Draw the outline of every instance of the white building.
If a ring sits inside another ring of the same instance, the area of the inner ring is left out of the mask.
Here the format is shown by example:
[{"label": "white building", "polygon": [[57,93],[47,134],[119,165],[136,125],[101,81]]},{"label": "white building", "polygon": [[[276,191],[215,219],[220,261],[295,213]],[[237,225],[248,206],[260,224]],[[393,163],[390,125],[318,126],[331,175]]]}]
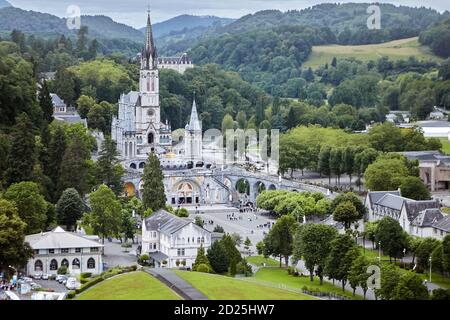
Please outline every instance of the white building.
[{"label": "white building", "polygon": [[35,234],[26,236],[25,241],[28,242],[34,251],[34,257],[29,260],[27,264],[26,271],[28,275],[39,274],[57,274],[57,270],[62,266],[66,266],[70,274],[75,275],[84,272],[90,272],[94,274],[100,274],[103,270],[102,250],[103,245],[93,239],[98,237],[83,236],[78,234],[64,231],[61,227],[58,227],[49,232]]},{"label": "white building", "polygon": [[402,197],[400,190],[392,191],[379,191],[371,192],[369,189],[365,202],[367,213],[366,220],[371,221],[377,221],[387,216],[397,220],[403,229],[410,235],[420,237],[433,237],[438,238],[440,233],[433,230],[445,216],[440,210],[440,204],[438,200],[422,200],[420,201]]},{"label": "white building", "polygon": [[[158,210],[149,217],[145,219],[142,225],[142,245],[141,254],[148,254],[150,258],[155,264],[156,268],[163,266],[170,268],[177,267],[177,259],[180,263],[184,261],[186,267],[191,267],[195,261],[198,249],[202,246],[206,251],[211,245],[211,232],[208,231],[198,226],[191,220],[187,218],[180,218],[164,210]],[[163,261],[168,262],[164,265]]]},{"label": "white building", "polygon": [[158,67],[161,69],[169,69],[174,70],[182,74],[188,69],[194,67],[193,63],[186,53],[184,53],[179,57],[164,57],[158,58]]}]

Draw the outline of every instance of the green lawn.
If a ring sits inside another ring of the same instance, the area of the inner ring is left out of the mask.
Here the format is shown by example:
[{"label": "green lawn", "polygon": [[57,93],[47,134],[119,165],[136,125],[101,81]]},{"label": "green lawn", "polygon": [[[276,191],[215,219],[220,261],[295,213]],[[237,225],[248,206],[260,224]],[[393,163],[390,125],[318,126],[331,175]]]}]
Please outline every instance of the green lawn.
[{"label": "green lawn", "polygon": [[180,300],[181,298],[174,292],[158,280],[147,273],[141,272],[133,272],[131,273],[124,274],[102,281],[102,282],[83,292],[75,299],[79,300]]},{"label": "green lawn", "polygon": [[406,59],[410,56],[414,56],[419,60],[430,59],[436,61],[440,61],[443,60],[434,55],[428,47],[420,45],[416,36],[415,38],[402,39],[379,44],[361,45],[335,45],[313,46],[311,54],[308,59],[302,66],[316,68],[332,61],[333,57],[340,59],[353,57],[353,58],[364,61],[376,60],[383,56],[387,56],[393,60]]},{"label": "green lawn", "polygon": [[448,137],[439,137],[441,138],[437,138],[441,141],[442,145],[442,150],[445,154],[450,155],[450,140],[449,142]]},{"label": "green lawn", "polygon": [[175,270],[175,271],[179,276],[187,281],[204,294],[210,299],[215,300],[315,300],[315,298],[307,295],[273,287],[272,286],[262,285],[224,276],[209,274],[194,272]]},{"label": "green lawn", "polygon": [[295,277],[288,274],[286,268],[262,268],[251,278],[247,278],[251,281],[256,281],[267,282],[279,284],[286,286],[286,288],[301,289],[305,286],[311,289],[318,289],[323,292],[330,292],[345,296],[349,298],[356,299],[363,299],[359,296],[353,297],[352,293],[347,291],[344,293],[340,287],[332,285],[331,283],[324,282],[321,286],[318,277],[314,277],[314,281],[312,282],[310,281],[309,272],[306,277]]},{"label": "green lawn", "polygon": [[[278,267],[279,265],[279,261],[276,260],[271,258],[265,258],[262,256],[249,256],[251,257],[246,257],[246,259],[248,262],[258,266],[262,266],[264,262],[265,264],[266,262],[266,266],[273,266]],[[284,260],[282,262],[284,265]]]}]

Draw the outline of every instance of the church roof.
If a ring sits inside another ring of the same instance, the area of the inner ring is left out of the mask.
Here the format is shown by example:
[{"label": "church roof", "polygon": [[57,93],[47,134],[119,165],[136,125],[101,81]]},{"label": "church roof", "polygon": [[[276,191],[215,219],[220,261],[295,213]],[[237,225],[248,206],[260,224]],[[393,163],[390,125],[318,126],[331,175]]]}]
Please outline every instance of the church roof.
[{"label": "church roof", "polygon": [[426,209],[420,212],[414,219],[411,223],[413,225],[421,227],[430,227],[435,223],[439,221],[443,218],[443,215],[439,209],[435,208],[431,209]]},{"label": "church roof", "polygon": [[381,198],[387,194],[393,194],[391,195],[401,196],[401,195],[398,189],[394,191],[370,191],[368,195],[369,195],[370,203],[371,208],[373,208],[373,205],[378,202]]},{"label": "church roof", "polygon": [[437,229],[442,230],[446,232],[450,232],[450,215],[448,214],[446,214],[442,219],[435,223],[434,223],[432,227]]},{"label": "church roof", "polygon": [[[156,48],[154,44],[154,42],[152,28],[150,16],[150,12],[148,12],[148,17],[147,21],[146,34],[145,48],[143,49],[141,59],[145,59],[145,63],[142,67],[142,68],[147,69],[151,69],[155,67],[156,57]],[[153,65],[150,65],[150,58],[151,58]]]},{"label": "church roof", "polygon": [[190,121],[187,129],[190,131],[202,131],[201,127],[198,117],[196,102],[194,98],[191,114]]},{"label": "church roof", "polygon": [[29,243],[32,248],[36,250],[39,249],[49,249],[72,248],[100,247],[103,247],[103,245],[95,241],[87,239],[81,235],[74,233],[65,231],[59,226],[53,230],[49,232],[35,234],[26,236],[25,241]]}]

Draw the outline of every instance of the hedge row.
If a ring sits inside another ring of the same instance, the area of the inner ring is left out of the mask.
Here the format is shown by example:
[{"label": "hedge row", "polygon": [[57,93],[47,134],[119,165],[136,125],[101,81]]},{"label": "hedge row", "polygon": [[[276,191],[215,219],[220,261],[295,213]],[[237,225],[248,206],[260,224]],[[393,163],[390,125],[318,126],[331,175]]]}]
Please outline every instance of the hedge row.
[{"label": "hedge row", "polygon": [[87,274],[92,275],[88,273],[84,273],[80,275],[80,280],[81,284],[80,288],[76,289],[71,297],[69,298],[69,294],[74,291],[70,291],[66,298],[70,299],[73,298],[74,295],[82,292],[96,284],[104,280],[112,277],[116,275],[129,272],[136,271],[137,267],[138,266],[134,265],[133,266],[121,268],[114,268],[102,273],[99,275],[89,279],[87,279],[82,276],[86,276]]}]

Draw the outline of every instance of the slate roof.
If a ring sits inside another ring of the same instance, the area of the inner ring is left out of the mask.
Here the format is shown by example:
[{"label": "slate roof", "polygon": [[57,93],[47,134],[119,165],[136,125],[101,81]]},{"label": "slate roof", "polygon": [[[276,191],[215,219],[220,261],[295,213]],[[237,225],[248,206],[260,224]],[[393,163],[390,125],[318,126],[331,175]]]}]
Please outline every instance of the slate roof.
[{"label": "slate roof", "polygon": [[432,227],[437,229],[442,230],[446,232],[450,232],[450,216],[449,214],[445,214],[443,218],[432,225]]},{"label": "slate roof", "polygon": [[58,227],[53,230],[49,232],[41,233],[37,234],[29,235],[25,237],[25,241],[29,243],[32,248],[36,250],[39,249],[49,249],[72,248],[102,247],[104,246],[96,241],[90,240],[81,235],[74,233],[64,231],[61,227]]},{"label": "slate roof", "polygon": [[185,53],[178,57],[158,57],[158,64],[191,64],[192,62],[188,55]]},{"label": "slate roof", "polygon": [[56,106],[66,106],[66,105],[62,99],[56,94],[52,93],[50,93],[50,94],[52,101],[53,105]]},{"label": "slate roof", "polygon": [[162,252],[156,251],[158,252],[151,252],[147,255],[153,259],[159,262],[161,262],[169,258],[169,256],[168,256]]},{"label": "slate roof", "polygon": [[381,197],[376,203],[376,204],[381,206],[390,208],[399,211],[401,210],[404,203],[406,201],[410,200],[410,199],[393,194],[389,193],[387,193]]},{"label": "slate roof", "polygon": [[420,227],[430,227],[435,223],[439,221],[443,218],[443,215],[440,210],[436,208],[437,209],[426,209],[418,214],[411,223],[412,225]]},{"label": "slate roof", "polygon": [[384,195],[389,194],[400,196],[401,196],[400,192],[397,190],[395,191],[373,191],[369,192],[369,196],[371,208],[373,208],[373,205],[384,196]]},{"label": "slate roof", "polygon": [[178,217],[166,211],[161,209],[152,214],[151,216],[145,219],[145,223],[147,230],[158,231],[165,234],[170,235],[191,223],[192,223],[192,220]]},{"label": "slate roof", "polygon": [[424,200],[420,201],[410,200],[404,203],[407,216],[409,221],[413,221],[421,211],[423,211],[426,209],[436,209],[440,208],[440,204],[438,200]]},{"label": "slate roof", "polygon": [[198,111],[197,113],[196,102],[194,98],[189,125],[187,128],[190,131],[200,131],[202,130],[201,127],[198,117]]}]

